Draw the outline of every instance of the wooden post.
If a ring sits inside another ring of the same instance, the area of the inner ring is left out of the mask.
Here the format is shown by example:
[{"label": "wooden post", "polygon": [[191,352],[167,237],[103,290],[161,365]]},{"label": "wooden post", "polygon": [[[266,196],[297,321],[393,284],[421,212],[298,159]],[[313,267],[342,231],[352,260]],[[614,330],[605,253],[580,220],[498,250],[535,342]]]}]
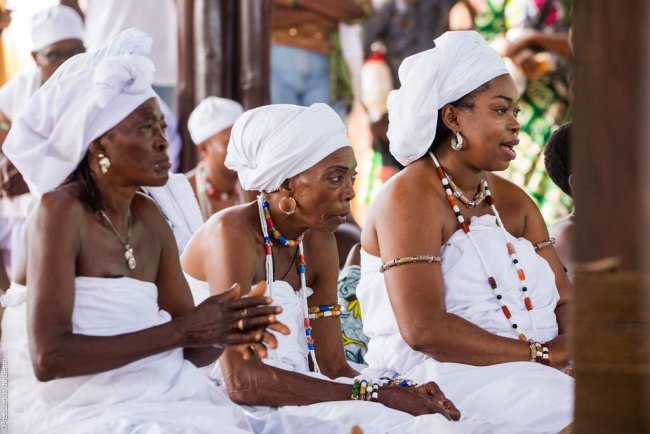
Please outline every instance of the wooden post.
[{"label": "wooden post", "polygon": [[195,96],[194,83],[194,67],[195,61],[193,33],[194,33],[194,0],[177,0],[179,52],[178,108],[179,130],[183,143],[181,155],[181,171],[184,172],[191,170],[196,163],[197,153],[195,148],[192,144],[187,127],[187,121],[190,114],[194,107]]},{"label": "wooden post", "polygon": [[576,218],[576,258],[581,268],[576,277],[573,342],[575,359],[576,401],[574,433],[633,433],[650,432],[650,286],[647,279],[650,266],[650,181],[649,174],[650,120],[650,3],[644,0],[613,2],[609,0],[574,1],[574,84],[573,165],[575,174]]},{"label": "wooden post", "polygon": [[238,43],[239,63],[238,80],[239,100],[246,109],[253,108],[270,103],[269,79],[270,75],[270,24],[271,0],[239,0],[239,32]]}]

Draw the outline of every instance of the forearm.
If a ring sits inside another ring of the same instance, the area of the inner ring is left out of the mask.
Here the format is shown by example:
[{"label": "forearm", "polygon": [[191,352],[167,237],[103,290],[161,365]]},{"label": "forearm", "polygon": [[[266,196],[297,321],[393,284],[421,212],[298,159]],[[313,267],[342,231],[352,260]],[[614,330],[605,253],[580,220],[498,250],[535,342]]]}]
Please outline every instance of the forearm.
[{"label": "forearm", "polygon": [[530,361],[530,350],[528,342],[523,342],[517,339],[506,338],[488,332],[466,320],[454,314],[445,313],[437,315],[426,323],[436,327],[419,327],[410,334],[411,338],[406,338],[407,343],[414,349],[430,356],[439,361],[460,363],[481,366],[517,361]]},{"label": "forearm", "polygon": [[561,300],[557,305],[555,311],[556,318],[558,325],[559,333],[560,335],[565,334],[567,330],[567,326],[569,322],[569,301],[565,301]]},{"label": "forearm", "polygon": [[238,404],[249,405],[281,406],[288,405],[306,405],[329,401],[341,401],[350,399],[351,391],[351,385],[324,380],[266,365],[259,360],[243,361],[239,355],[232,350],[227,349],[220,360],[230,398]]},{"label": "forearm", "polygon": [[31,350],[34,368],[37,378],[42,381],[68,377],[94,374],[118,368],[143,358],[179,347],[184,344],[184,339],[173,321],[158,326],[135,332],[112,336],[92,336],[70,333],[48,339],[48,345],[32,342]]},{"label": "forearm", "polygon": [[529,46],[536,46],[544,49],[548,51],[552,51],[558,53],[563,56],[568,57],[571,52],[571,48],[568,33],[548,33],[536,31],[531,34],[529,41]]}]

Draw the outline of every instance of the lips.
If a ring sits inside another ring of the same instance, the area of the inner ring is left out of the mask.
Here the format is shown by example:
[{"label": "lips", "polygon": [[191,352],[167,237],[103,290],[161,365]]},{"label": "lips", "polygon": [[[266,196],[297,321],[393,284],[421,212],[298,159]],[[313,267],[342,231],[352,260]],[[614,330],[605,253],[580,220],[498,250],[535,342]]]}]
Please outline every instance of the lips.
[{"label": "lips", "polygon": [[331,214],[329,218],[336,221],[339,224],[345,223],[349,214],[349,211],[345,211],[337,214]]},{"label": "lips", "polygon": [[171,167],[171,163],[169,158],[163,158],[165,159],[161,159],[154,162],[156,169],[160,169],[169,170]]},{"label": "lips", "polygon": [[516,152],[513,148],[519,144],[519,139],[515,139],[513,140],[504,142],[500,144],[500,148],[503,152],[506,157],[510,160],[514,160],[516,157]]}]

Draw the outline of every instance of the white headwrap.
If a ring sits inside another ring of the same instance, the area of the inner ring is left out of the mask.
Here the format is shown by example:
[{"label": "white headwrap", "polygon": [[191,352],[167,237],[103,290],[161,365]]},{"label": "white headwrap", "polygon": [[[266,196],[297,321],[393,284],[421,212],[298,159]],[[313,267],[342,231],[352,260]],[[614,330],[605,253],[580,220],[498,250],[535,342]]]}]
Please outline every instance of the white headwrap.
[{"label": "white headwrap", "polygon": [[338,149],[350,146],[344,125],[338,115],[326,104],[318,103],[308,107],[281,104],[264,106],[246,112],[234,123],[225,161],[226,167],[237,171],[242,188],[246,190],[272,192],[277,190],[285,180],[307,170]]},{"label": "white headwrap", "polygon": [[77,55],[65,62],[45,84],[35,93],[18,119],[13,125],[3,146],[4,152],[22,174],[32,193],[39,196],[57,187],[73,172],[84,157],[91,142],[119,123],[144,102],[156,96],[151,87],[154,69],[153,63],[141,55],[149,52],[152,39],[142,32],[134,29],[129,29],[115,36],[106,47],[95,53]]},{"label": "white headwrap", "polygon": [[476,31],[448,31],[434,41],[435,47],[404,59],[399,69],[400,88],[391,92],[388,97],[389,123],[388,135],[391,153],[401,164],[405,166],[423,156],[430,147],[435,136],[438,110],[447,104],[456,101],[495,77],[508,73],[505,63]]},{"label": "white headwrap", "polygon": [[51,44],[61,41],[71,39],[84,40],[84,24],[79,14],[73,9],[67,6],[60,5],[56,5],[39,12],[31,19],[31,34],[33,51],[37,51]]},{"label": "white headwrap", "polygon": [[188,119],[188,129],[193,142],[198,145],[219,132],[233,125],[237,119],[244,111],[242,106],[237,102],[229,99],[212,96],[206,98],[193,110]]}]

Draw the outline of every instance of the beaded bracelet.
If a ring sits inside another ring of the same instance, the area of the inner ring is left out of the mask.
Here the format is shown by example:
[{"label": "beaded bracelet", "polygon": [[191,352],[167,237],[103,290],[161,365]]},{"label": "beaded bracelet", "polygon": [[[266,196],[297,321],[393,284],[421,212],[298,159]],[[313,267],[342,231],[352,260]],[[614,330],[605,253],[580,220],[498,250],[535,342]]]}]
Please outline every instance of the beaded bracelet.
[{"label": "beaded bracelet", "polygon": [[388,262],[384,263],[380,266],[379,272],[382,273],[393,267],[406,264],[427,262],[428,263],[441,263],[443,259],[439,256],[429,255],[421,255],[419,256],[412,256],[406,257],[396,258]]},{"label": "beaded bracelet", "polygon": [[365,379],[355,379],[352,388],[351,400],[361,400],[377,402],[378,400],[378,395],[379,385],[373,381],[369,381]]},{"label": "beaded bracelet", "polygon": [[383,381],[382,387],[399,387],[397,388],[406,387],[413,387],[418,385],[412,380],[401,377],[397,377],[392,379],[388,377],[380,377],[378,381]]},{"label": "beaded bracelet", "polygon": [[550,366],[550,352],[549,347],[547,343],[542,343],[531,340],[529,342],[531,353],[531,357],[530,361],[542,364],[546,366]]},{"label": "beaded bracelet", "polygon": [[555,238],[549,238],[549,239],[533,245],[536,252],[544,248],[555,244],[556,243]]},{"label": "beaded bracelet", "polygon": [[327,317],[336,317],[340,316],[341,312],[341,305],[337,303],[336,304],[312,306],[308,307],[308,315],[309,319],[317,319]]}]

